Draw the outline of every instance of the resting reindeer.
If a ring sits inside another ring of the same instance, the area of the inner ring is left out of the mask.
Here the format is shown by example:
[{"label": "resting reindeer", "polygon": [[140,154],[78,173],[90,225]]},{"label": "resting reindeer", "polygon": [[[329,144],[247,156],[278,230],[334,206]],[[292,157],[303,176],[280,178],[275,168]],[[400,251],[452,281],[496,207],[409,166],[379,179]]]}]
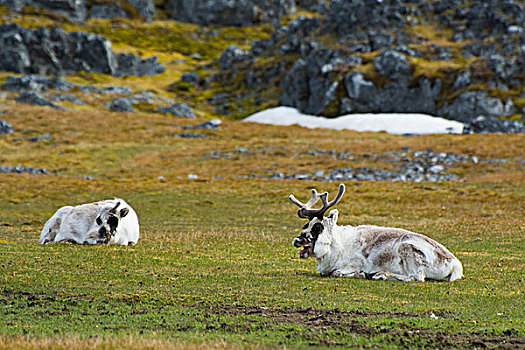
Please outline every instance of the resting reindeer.
[{"label": "resting reindeer", "polygon": [[[303,248],[300,253],[300,258],[307,258],[312,255],[316,258],[318,263],[317,270],[322,276],[349,277],[364,277],[379,280],[414,281],[434,280],[445,281],[453,281],[463,276],[461,262],[441,244],[425,236],[402,229],[367,225],[353,226],[337,226],[338,213],[336,209],[330,211],[328,216],[324,217],[325,212],[339,202],[345,192],[345,186],[341,184],[336,198],[328,203],[327,199],[328,193],[318,194],[316,190],[312,188],[312,196],[306,204],[301,203],[293,195],[289,196],[290,201],[300,207],[298,214],[300,218],[305,218],[309,220],[298,237],[293,240],[293,245],[298,248]],[[311,209],[320,198],[324,206],[319,209]]]},{"label": "resting reindeer", "polygon": [[117,198],[112,200],[108,200],[74,206],[66,206],[59,209],[45,224],[40,237],[40,244],[57,243],[100,244],[108,244],[131,245],[136,244],[139,238],[139,225],[138,218],[134,210],[122,199]]}]

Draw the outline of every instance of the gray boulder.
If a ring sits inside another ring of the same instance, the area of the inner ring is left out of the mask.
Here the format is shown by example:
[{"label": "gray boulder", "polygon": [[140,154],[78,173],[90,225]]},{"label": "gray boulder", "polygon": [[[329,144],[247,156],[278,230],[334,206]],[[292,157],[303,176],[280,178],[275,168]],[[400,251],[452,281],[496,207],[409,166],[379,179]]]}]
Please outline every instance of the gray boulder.
[{"label": "gray boulder", "polygon": [[302,1],[297,1],[297,6],[308,11],[315,12],[322,14],[326,14],[328,11],[329,7],[326,1],[324,0],[300,0]]},{"label": "gray boulder", "polygon": [[492,117],[500,117],[505,115],[504,105],[499,98],[488,96],[487,92],[483,91],[467,91],[463,93],[449,105],[445,105],[439,112],[439,115],[449,119],[457,120],[468,123],[470,122],[479,116]]},{"label": "gray boulder", "polygon": [[481,115],[466,123],[464,133],[470,132],[479,133],[525,133],[525,124],[515,121],[507,120],[503,120],[493,117],[488,117]]},{"label": "gray boulder", "polygon": [[495,77],[499,80],[505,82],[509,80],[516,73],[518,68],[514,59],[506,59],[499,55],[493,55],[488,58],[488,65],[489,69],[493,72]]},{"label": "gray boulder", "polygon": [[[525,23],[525,10],[520,1],[497,0],[485,1],[452,1],[438,1],[434,2],[434,12],[440,14],[439,19],[441,23],[455,30],[453,31],[460,34],[461,39],[471,39],[485,36],[488,32],[493,35],[509,33],[509,28]],[[445,5],[442,3],[449,3]]]},{"label": "gray boulder", "polygon": [[40,8],[63,17],[72,22],[83,22],[86,18],[86,6],[84,0],[14,0],[16,1],[11,1],[13,10],[19,11],[26,6]]},{"label": "gray boulder", "polygon": [[318,29],[320,25],[319,19],[315,18],[306,18],[300,15],[298,19],[289,21],[288,27],[279,27],[272,35],[270,39],[257,41],[252,42],[251,51],[256,56],[263,54],[265,51],[269,51],[269,55],[274,55],[277,53],[284,54],[288,53],[299,54],[302,56],[307,56],[314,47],[317,44],[306,39],[310,34]]},{"label": "gray boulder", "polygon": [[281,16],[295,12],[295,2],[292,0],[206,0],[197,1],[176,0],[168,0],[167,7],[171,18],[180,21],[193,23],[206,26],[212,26],[216,25],[245,27],[261,23],[274,21],[278,23]]},{"label": "gray boulder", "polygon": [[282,92],[280,101],[281,105],[292,106],[307,114],[331,116],[353,112],[377,112],[435,113],[437,103],[441,89],[441,82],[438,78],[433,81],[421,77],[415,84],[409,84],[411,80],[410,67],[406,58],[401,54],[392,51],[388,51],[378,56],[374,62],[375,69],[381,74],[392,80],[381,86],[377,86],[358,72],[352,72],[352,67],[361,63],[359,59],[342,52],[331,50],[315,50],[306,58],[296,60],[293,66],[281,83]]},{"label": "gray boulder", "polygon": [[50,89],[62,91],[69,91],[75,85],[70,84],[63,80],[57,77],[49,78],[41,76],[35,75],[27,75],[22,77],[8,76],[5,83],[0,86],[0,89],[14,92],[29,91],[44,91]]},{"label": "gray boulder", "polygon": [[525,125],[519,122],[501,119],[499,118],[507,116],[513,112],[514,108],[511,106],[505,106],[499,98],[489,96],[487,92],[483,91],[466,91],[450,104],[445,106],[439,110],[439,115],[445,118],[463,121],[472,132],[481,133],[493,132],[502,133],[521,133],[525,132]]},{"label": "gray boulder", "polygon": [[122,9],[119,3],[113,4],[99,4],[95,5],[90,8],[90,18],[95,19],[105,19],[124,18],[128,17],[127,13]]},{"label": "gray boulder", "polygon": [[186,130],[214,130],[219,129],[222,122],[220,119],[212,119],[201,124],[194,126],[184,126],[183,129]]},{"label": "gray boulder", "polygon": [[4,121],[5,120],[0,120],[0,135],[3,135],[13,133],[14,131],[10,124]]},{"label": "gray boulder", "polygon": [[353,72],[345,76],[344,83],[349,99],[345,101],[345,108],[344,112],[347,113],[358,111],[365,112],[371,112],[377,109],[380,105],[379,101],[375,100],[378,93],[374,83],[370,81],[365,80],[362,74],[357,72]]},{"label": "gray boulder", "polygon": [[131,100],[127,98],[119,98],[112,102],[110,106],[110,111],[115,112],[134,113],[135,111],[132,105],[132,100]]},{"label": "gray boulder", "polygon": [[196,117],[192,109],[188,105],[179,103],[176,103],[168,107],[163,107],[158,110],[159,113],[167,114],[171,114],[172,115],[180,118],[195,119]]},{"label": "gray boulder", "polygon": [[410,78],[410,66],[405,56],[397,52],[388,50],[382,53],[375,59],[373,63],[376,71],[380,74],[389,78],[393,80],[397,80],[405,78]]},{"label": "gray boulder", "polygon": [[348,98],[345,102],[346,109],[345,112],[371,112],[424,113],[434,114],[441,89],[441,82],[437,78],[433,83],[425,78],[421,78],[416,86],[409,87],[405,81],[401,81],[389,82],[380,88],[376,87],[374,83],[365,79],[361,73],[356,72],[352,72],[345,77],[344,82]]},{"label": "gray boulder", "polygon": [[199,80],[199,77],[197,73],[193,72],[189,73],[186,73],[182,75],[180,80],[183,82],[193,84],[197,84]]},{"label": "gray boulder", "polygon": [[165,67],[157,62],[157,57],[155,56],[149,58],[144,60],[136,56],[129,54],[118,54],[117,57],[117,70],[115,74],[117,76],[125,76],[129,75],[138,76],[149,76],[159,74],[165,72]]},{"label": "gray boulder", "polygon": [[153,0],[127,0],[126,2],[129,4],[134,7],[134,8],[142,18],[144,18],[147,22],[151,22],[151,21],[156,15],[155,5],[155,1]]},{"label": "gray boulder", "polygon": [[339,0],[337,1],[332,1],[323,28],[324,32],[330,32],[342,37],[354,36],[360,32],[368,30],[372,28],[375,30],[391,30],[395,28],[403,28],[405,25],[405,13],[410,13],[409,5],[405,5],[403,1],[387,0],[382,1],[372,0]]},{"label": "gray boulder", "polygon": [[49,173],[43,168],[36,168],[24,167],[20,165],[19,165],[15,167],[3,167],[5,166],[0,167],[0,173],[20,174],[25,173],[36,175],[45,175]]},{"label": "gray boulder", "polygon": [[295,107],[304,113],[316,115],[322,114],[329,105],[336,100],[336,92],[340,85],[338,78],[337,80],[339,70],[343,67],[350,68],[358,62],[349,58],[345,60],[340,58],[340,52],[325,49],[312,51],[310,55],[304,59],[301,58],[296,60],[290,71],[286,75],[281,82],[281,86],[282,92],[280,100],[281,105]]},{"label": "gray boulder", "polygon": [[21,103],[40,106],[48,106],[58,110],[65,110],[65,109],[47,100],[37,91],[22,91],[19,96],[15,98],[16,102]]},{"label": "gray boulder", "polygon": [[453,87],[456,91],[463,89],[471,85],[471,75],[469,71],[466,71],[466,72],[458,74],[454,82]]},{"label": "gray boulder", "polygon": [[230,45],[221,55],[218,59],[217,62],[220,68],[224,70],[229,69],[235,64],[243,61],[252,57],[249,51],[245,51],[241,49],[235,45]]},{"label": "gray boulder", "polygon": [[17,73],[49,75],[57,75],[82,70],[108,74],[114,74],[116,70],[116,62],[113,54],[110,49],[111,43],[100,36],[92,34],[75,32],[66,34],[60,29],[56,28],[49,30],[42,28],[33,31],[22,28],[16,25],[2,25],[0,29],[0,53],[0,69]]},{"label": "gray boulder", "polygon": [[25,72],[31,68],[31,59],[23,36],[24,32],[21,28],[15,25],[4,25],[0,27],[0,69],[6,71],[17,73]]},{"label": "gray boulder", "polygon": [[[103,3],[94,3],[89,9],[89,18],[96,18],[109,19],[120,18],[135,18],[139,17],[149,22],[154,18],[156,14],[155,5],[153,0],[127,0],[123,1],[119,1]],[[125,9],[123,5],[123,4],[125,4]]]}]

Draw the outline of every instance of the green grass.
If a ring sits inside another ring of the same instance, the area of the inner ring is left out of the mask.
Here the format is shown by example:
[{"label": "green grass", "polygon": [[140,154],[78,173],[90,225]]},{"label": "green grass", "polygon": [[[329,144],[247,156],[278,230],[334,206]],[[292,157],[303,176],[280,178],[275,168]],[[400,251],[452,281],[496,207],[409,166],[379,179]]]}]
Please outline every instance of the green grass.
[{"label": "green grass", "polygon": [[[464,262],[465,278],[453,283],[403,283],[319,277],[315,272],[315,261],[302,261],[290,243],[302,224],[291,204],[286,203],[286,193],[305,194],[308,187],[335,190],[335,184],[323,184],[226,180],[220,183],[209,181],[191,183],[176,181],[166,187],[127,192],[118,181],[108,181],[99,187],[113,187],[115,191],[76,189],[56,183],[54,189],[74,203],[109,197],[117,193],[128,200],[138,211],[142,227],[141,239],[136,247],[56,245],[39,246],[37,241],[41,225],[65,199],[56,200],[44,193],[0,206],[0,238],[13,243],[0,246],[1,287],[0,292],[1,333],[9,340],[25,337],[29,339],[76,339],[78,348],[91,339],[154,339],[173,342],[205,343],[203,348],[224,342],[233,346],[302,347],[308,345],[393,346],[468,347],[475,338],[488,345],[503,341],[524,345],[523,247],[525,243],[522,210],[523,189],[509,184],[435,184],[431,185],[376,183],[351,184],[340,208],[342,223],[374,223],[405,227],[428,235],[447,245]],[[38,178],[22,177],[23,186],[38,185]],[[400,208],[398,194],[407,194]],[[456,195],[459,188],[467,192],[461,196]]]}]

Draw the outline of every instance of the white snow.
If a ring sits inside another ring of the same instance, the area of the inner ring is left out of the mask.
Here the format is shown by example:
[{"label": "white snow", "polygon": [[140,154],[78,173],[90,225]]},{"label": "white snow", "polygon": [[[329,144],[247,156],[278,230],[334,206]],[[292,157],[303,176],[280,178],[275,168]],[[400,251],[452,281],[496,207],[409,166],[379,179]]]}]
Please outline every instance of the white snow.
[{"label": "white snow", "polygon": [[250,122],[280,126],[284,126],[297,125],[308,128],[323,128],[339,130],[352,130],[360,132],[384,132],[401,135],[410,134],[420,135],[425,134],[446,133],[461,134],[463,131],[464,124],[460,122],[445,119],[424,114],[385,113],[377,114],[351,114],[345,115],[335,118],[327,118],[303,114],[299,112],[294,108],[282,106],[265,110],[254,114],[244,119],[245,122]]}]

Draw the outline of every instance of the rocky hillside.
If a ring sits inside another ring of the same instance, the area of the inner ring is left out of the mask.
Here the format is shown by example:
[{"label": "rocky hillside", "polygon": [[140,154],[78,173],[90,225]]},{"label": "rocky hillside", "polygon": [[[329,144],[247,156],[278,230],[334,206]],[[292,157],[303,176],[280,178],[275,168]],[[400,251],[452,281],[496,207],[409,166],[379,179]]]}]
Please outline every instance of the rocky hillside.
[{"label": "rocky hillside", "polygon": [[[84,104],[127,112],[170,113],[175,115],[240,118],[265,108],[280,105],[292,106],[305,113],[333,117],[349,113],[372,112],[403,112],[426,113],[467,123],[473,132],[523,132],[525,116],[525,5],[522,1],[502,0],[478,1],[454,0],[431,1],[417,0],[277,0],[220,0],[184,1],[122,0],[113,2],[98,0],[0,0],[0,66],[3,95],[6,100],[71,108]],[[127,89],[114,89],[94,101],[89,93],[106,87],[110,84]],[[63,89],[40,84],[38,80],[60,82]],[[106,86],[87,86],[89,81]]]}]

